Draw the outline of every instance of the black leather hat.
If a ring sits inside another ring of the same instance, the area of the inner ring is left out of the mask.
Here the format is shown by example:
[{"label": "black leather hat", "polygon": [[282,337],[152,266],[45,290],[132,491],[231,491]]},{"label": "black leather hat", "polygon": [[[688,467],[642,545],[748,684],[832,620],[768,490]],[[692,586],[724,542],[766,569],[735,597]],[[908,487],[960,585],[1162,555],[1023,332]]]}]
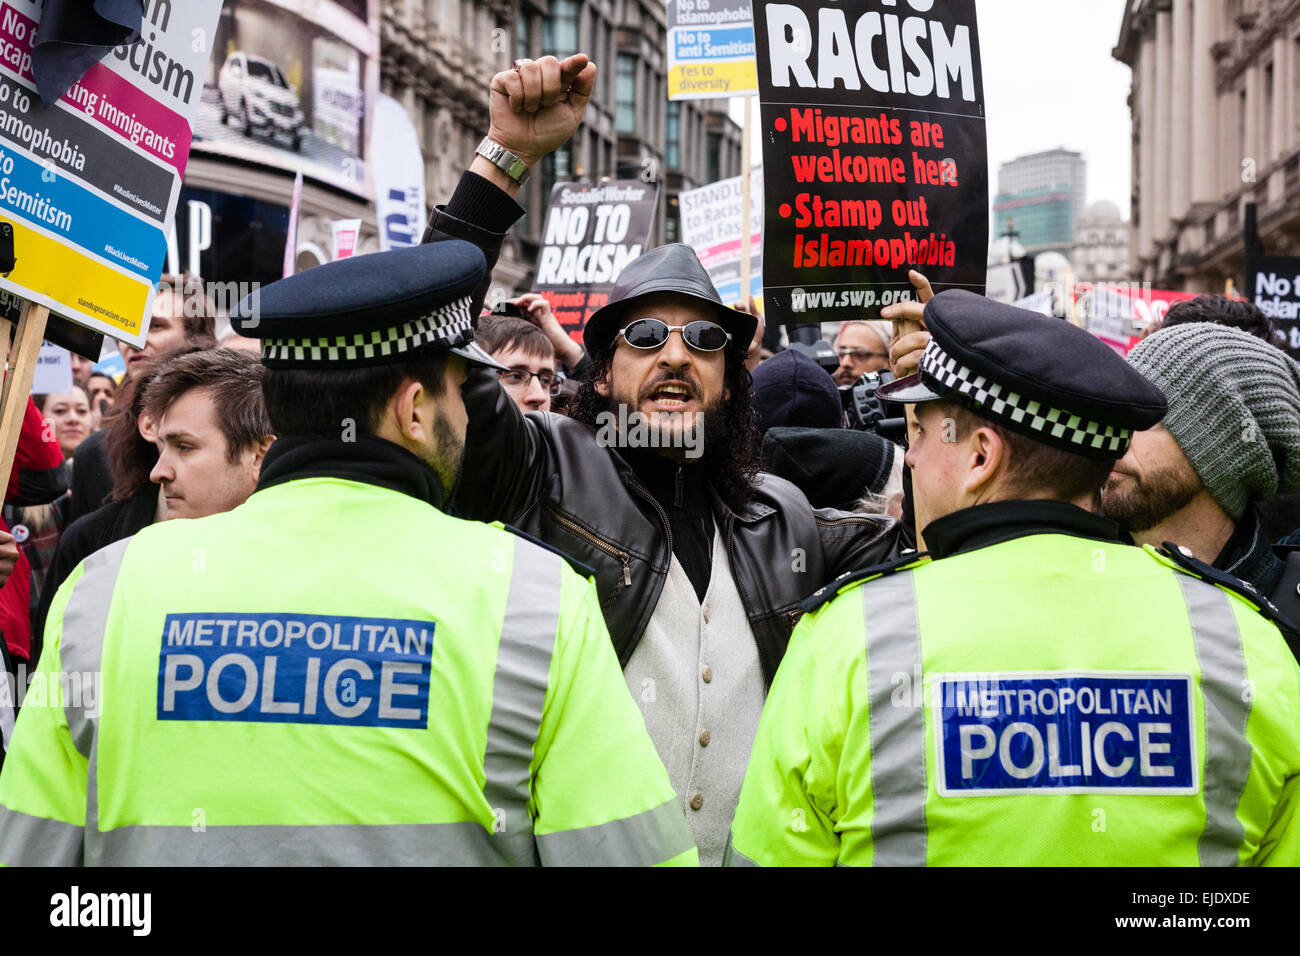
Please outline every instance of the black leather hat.
[{"label": "black leather hat", "polygon": [[602,355],[613,347],[615,338],[635,301],[656,293],[672,293],[699,301],[712,309],[719,324],[732,335],[731,348],[744,357],[757,330],[757,318],[730,308],[723,304],[709,276],[692,248],[684,244],[671,244],[653,249],[628,264],[619,276],[608,303],[593,313],[584,330],[584,344],[591,355]]}]

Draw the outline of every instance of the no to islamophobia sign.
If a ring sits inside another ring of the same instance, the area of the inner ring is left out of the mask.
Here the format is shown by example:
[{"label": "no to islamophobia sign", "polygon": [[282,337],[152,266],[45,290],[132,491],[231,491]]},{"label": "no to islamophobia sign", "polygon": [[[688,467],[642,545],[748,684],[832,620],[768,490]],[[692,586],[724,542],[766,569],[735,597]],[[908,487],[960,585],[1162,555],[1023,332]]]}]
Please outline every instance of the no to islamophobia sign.
[{"label": "no to islamophobia sign", "polygon": [[765,171],[764,288],[769,323],[811,323],[877,317],[880,307],[913,296],[908,270],[923,271],[937,291],[957,287],[983,292],[988,242],[988,181],[981,67],[974,0],[953,0],[936,6],[932,0],[867,0],[796,4],[756,1],[754,7]]}]

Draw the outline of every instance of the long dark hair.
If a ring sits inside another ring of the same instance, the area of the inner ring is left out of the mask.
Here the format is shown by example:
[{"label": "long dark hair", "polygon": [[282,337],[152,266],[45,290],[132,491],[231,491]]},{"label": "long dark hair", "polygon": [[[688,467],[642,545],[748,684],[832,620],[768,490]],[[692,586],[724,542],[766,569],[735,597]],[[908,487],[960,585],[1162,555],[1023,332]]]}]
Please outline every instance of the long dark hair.
[{"label": "long dark hair", "polygon": [[[707,441],[701,461],[708,481],[726,505],[735,512],[753,498],[755,491],[754,479],[761,466],[760,437],[751,397],[752,380],[742,358],[727,350],[724,383],[731,396],[724,404],[718,421],[711,415],[705,420]],[[600,429],[601,413],[616,411],[616,402],[596,391],[596,383],[611,376],[613,349],[598,356],[591,356],[592,369],[579,388],[570,416],[595,430]]]}]

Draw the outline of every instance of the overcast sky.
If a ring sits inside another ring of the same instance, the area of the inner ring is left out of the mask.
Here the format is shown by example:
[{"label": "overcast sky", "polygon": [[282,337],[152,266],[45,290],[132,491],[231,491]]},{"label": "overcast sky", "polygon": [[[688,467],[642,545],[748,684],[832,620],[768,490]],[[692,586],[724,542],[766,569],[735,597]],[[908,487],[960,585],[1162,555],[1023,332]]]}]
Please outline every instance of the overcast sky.
[{"label": "overcast sky", "polygon": [[[1025,154],[1063,146],[1083,153],[1088,165],[1088,204],[1104,198],[1116,203],[1126,220],[1129,214],[1131,126],[1127,100],[1131,77],[1129,68],[1110,56],[1118,38],[1125,0],[976,0],[985,89],[991,200],[997,188],[997,171],[1001,164]],[[756,103],[754,119],[754,162],[760,162]],[[740,98],[733,100],[733,116],[740,120]]]}]

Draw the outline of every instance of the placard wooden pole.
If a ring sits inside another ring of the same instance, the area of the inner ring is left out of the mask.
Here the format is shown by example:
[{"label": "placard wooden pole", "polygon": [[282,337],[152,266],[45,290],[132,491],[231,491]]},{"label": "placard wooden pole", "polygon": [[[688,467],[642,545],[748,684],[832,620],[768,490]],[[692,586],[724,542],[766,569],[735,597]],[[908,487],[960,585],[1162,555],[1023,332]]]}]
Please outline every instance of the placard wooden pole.
[{"label": "placard wooden pole", "polygon": [[12,351],[8,347],[8,321],[0,320],[0,332],[4,337],[4,347],[8,356],[7,369],[0,398],[0,475],[7,481],[11,472],[19,436],[49,314],[48,308],[28,302],[24,305]]},{"label": "placard wooden pole", "polygon": [[748,308],[751,304],[750,288],[751,270],[751,119],[753,96],[748,94],[744,98],[744,119],[742,127],[742,193],[741,226],[742,230],[740,274],[740,301]]}]

